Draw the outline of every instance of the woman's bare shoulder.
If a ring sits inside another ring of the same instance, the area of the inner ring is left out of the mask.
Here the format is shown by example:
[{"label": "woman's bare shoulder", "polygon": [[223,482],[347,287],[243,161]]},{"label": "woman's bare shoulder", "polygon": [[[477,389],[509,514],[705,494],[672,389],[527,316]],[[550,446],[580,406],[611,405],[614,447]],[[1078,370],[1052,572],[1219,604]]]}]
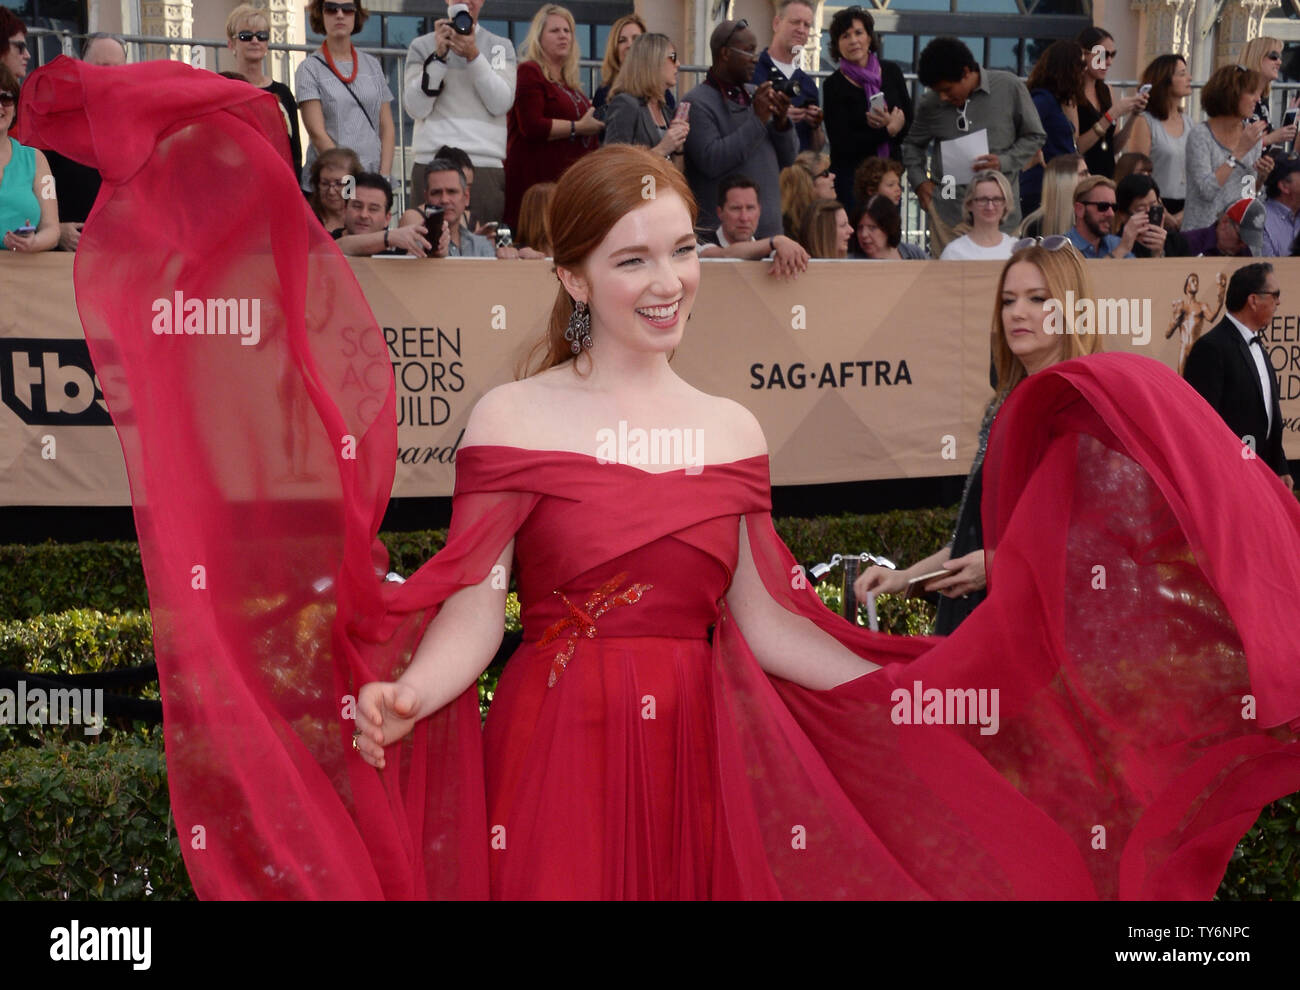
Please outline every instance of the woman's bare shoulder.
[{"label": "woman's bare shoulder", "polygon": [[754,414],[742,404],[729,398],[711,395],[695,389],[710,444],[708,460],[715,463],[734,461],[767,454],[768,448],[762,428]]},{"label": "woman's bare shoulder", "polygon": [[563,403],[560,394],[564,387],[562,369],[556,368],[516,381],[506,383],[492,388],[479,399],[471,412],[462,444],[466,446],[479,445],[502,445],[528,448],[554,446],[554,439],[546,427],[554,422],[556,411]]}]

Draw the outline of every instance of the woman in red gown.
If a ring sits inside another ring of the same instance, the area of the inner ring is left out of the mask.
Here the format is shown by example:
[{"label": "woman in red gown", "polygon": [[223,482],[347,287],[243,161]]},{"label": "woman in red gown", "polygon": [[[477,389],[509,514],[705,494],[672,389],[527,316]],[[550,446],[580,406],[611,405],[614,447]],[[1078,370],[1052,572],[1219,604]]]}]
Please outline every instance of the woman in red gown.
[{"label": "woman in red gown", "polygon": [[[391,490],[396,439],[392,378],[364,373],[383,340],[346,263],[295,195],[274,97],[178,65],[154,63],[112,71],[56,59],[24,86],[24,115],[51,147],[103,170],[106,184],[84,231],[76,272],[81,318],[126,455],[156,632],[173,812],[194,888],[202,898],[652,897],[773,898],[1209,898],[1234,847],[1265,803],[1300,788],[1300,656],[1286,617],[1300,573],[1300,508],[1187,386],[1155,361],[1113,354],[1056,364],[1016,387],[994,425],[984,466],[989,597],[952,637],[940,641],[875,635],[826,611],[772,528],[763,436],[747,411],[683,384],[667,364],[698,284],[688,192],[677,172],[640,148],[604,148],[567,172],[551,213],[560,291],[540,374],[494,391],[476,407],[460,459],[449,544],[402,586],[381,583],[387,557],[375,537]],[[258,338],[157,333],[150,306],[181,298],[257,296],[262,302]],[[484,731],[473,680],[495,651],[509,573],[522,599],[526,641],[506,668]],[[576,362],[561,360],[576,301],[586,303],[591,346]],[[226,203],[184,195],[199,170],[219,187],[262,190]],[[309,429],[296,431],[281,411],[286,393],[311,405]],[[680,447],[639,446],[635,429],[680,430]],[[120,119],[109,140],[89,120]],[[1224,521],[1227,503],[1251,509]]]}]

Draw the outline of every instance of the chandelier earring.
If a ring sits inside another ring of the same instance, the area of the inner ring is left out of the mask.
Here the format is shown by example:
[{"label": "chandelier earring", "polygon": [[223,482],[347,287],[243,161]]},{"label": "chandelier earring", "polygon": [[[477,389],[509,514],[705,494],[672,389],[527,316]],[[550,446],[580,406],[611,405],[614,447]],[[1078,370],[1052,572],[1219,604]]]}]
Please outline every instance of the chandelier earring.
[{"label": "chandelier earring", "polygon": [[573,354],[577,355],[584,347],[589,349],[593,346],[593,342],[590,331],[591,325],[590,310],[585,302],[579,301],[574,303],[574,310],[569,320],[564,336],[565,340],[569,342]]}]

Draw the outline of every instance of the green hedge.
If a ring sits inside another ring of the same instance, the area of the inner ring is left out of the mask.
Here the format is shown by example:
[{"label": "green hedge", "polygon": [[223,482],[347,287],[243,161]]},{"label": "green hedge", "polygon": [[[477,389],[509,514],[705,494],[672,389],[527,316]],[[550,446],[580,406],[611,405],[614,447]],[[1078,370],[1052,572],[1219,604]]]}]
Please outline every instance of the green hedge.
[{"label": "green hedge", "polygon": [[[89,900],[191,899],[194,895],[184,868],[170,813],[164,758],[157,732],[129,738],[124,742],[0,749],[0,899]],[[1300,900],[1300,798],[1293,796],[1269,805],[1235,851],[1216,897],[1222,900]]]},{"label": "green hedge", "polygon": [[[141,612],[149,607],[137,544],[119,541],[68,544],[0,545],[0,620],[27,618],[88,608],[108,613]],[[789,518],[776,520],[776,528],[798,561],[805,563],[828,559],[832,554],[866,551],[889,556],[903,567],[936,551],[950,536],[956,508],[889,512],[875,515],[849,515],[811,519]],[[390,551],[392,569],[408,576],[445,544],[446,530],[430,530],[406,533],[380,533],[380,537]]]},{"label": "green hedge", "polygon": [[165,764],[160,741],[135,739],[126,745],[72,743],[65,746],[17,747],[0,751],[0,899],[89,900],[193,899],[193,893],[172,827]]}]

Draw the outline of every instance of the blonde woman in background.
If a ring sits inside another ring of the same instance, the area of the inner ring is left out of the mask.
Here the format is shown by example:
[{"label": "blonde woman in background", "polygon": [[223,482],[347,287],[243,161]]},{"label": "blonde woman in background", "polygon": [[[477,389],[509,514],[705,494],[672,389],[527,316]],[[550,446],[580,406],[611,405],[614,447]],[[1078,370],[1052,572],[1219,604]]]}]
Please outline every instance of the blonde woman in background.
[{"label": "blonde woman in background", "polygon": [[638,14],[632,13],[619,18],[614,23],[610,31],[601,68],[602,82],[593,95],[591,104],[599,110],[605,106],[612,86],[632,45],[638,37],[647,33],[646,24]]},{"label": "blonde woman in background", "polygon": [[819,200],[835,200],[834,184],[835,176],[830,170],[830,160],[828,154],[812,151],[804,151],[797,156],[793,164],[782,170],[780,179],[783,225],[786,235],[799,240],[804,218],[809,208]]},{"label": "blonde woman in background", "polygon": [[[1259,72],[1263,80],[1263,88],[1254,110],[1253,119],[1262,120],[1269,124],[1269,130],[1264,134],[1262,143],[1265,149],[1294,141],[1297,131],[1296,125],[1274,128],[1270,120],[1270,102],[1271,84],[1280,77],[1283,43],[1274,37],[1255,37],[1243,47],[1238,64],[1246,68]],[[1300,97],[1293,97],[1288,106],[1300,106]]]},{"label": "blonde woman in background", "polygon": [[629,50],[619,74],[610,90],[605,119],[604,143],[621,143],[642,145],[679,165],[690,127],[687,118],[674,119],[664,95],[676,86],[678,57],[676,46],[664,34],[650,33],[639,36]]},{"label": "blonde woman in background", "polygon": [[1073,194],[1078,182],[1089,175],[1083,156],[1076,153],[1055,156],[1045,167],[1042,194],[1042,205],[1023,220],[1019,233],[1023,236],[1045,236],[1065,233],[1074,225]]},{"label": "blonde woman in background", "polygon": [[819,200],[811,205],[803,221],[800,240],[812,259],[842,259],[847,257],[849,243],[854,231],[844,207],[836,200]]},{"label": "blonde woman in background", "polygon": [[975,174],[968,186],[963,205],[964,222],[954,229],[954,234],[961,234],[944,247],[940,260],[1004,260],[1010,256],[1016,239],[998,229],[1011,209],[1011,188],[1005,177],[997,170],[985,170]]},{"label": "blonde woman in background", "polygon": [[228,46],[235,59],[235,68],[249,83],[274,95],[281,104],[290,138],[292,162],[296,174],[301,174],[302,152],[298,110],[297,104],[289,87],[271,78],[264,70],[264,63],[269,50],[270,30],[268,15],[264,9],[246,3],[238,6],[230,14],[226,22]]},{"label": "blonde woman in background", "polygon": [[606,125],[595,117],[591,103],[579,87],[579,55],[574,18],[569,10],[557,4],[546,4],[535,13],[520,51],[514,104],[507,117],[507,153],[505,165],[506,198],[503,221],[507,226],[516,227],[522,195],[536,182],[556,181],[569,166],[599,146],[598,137]]}]

